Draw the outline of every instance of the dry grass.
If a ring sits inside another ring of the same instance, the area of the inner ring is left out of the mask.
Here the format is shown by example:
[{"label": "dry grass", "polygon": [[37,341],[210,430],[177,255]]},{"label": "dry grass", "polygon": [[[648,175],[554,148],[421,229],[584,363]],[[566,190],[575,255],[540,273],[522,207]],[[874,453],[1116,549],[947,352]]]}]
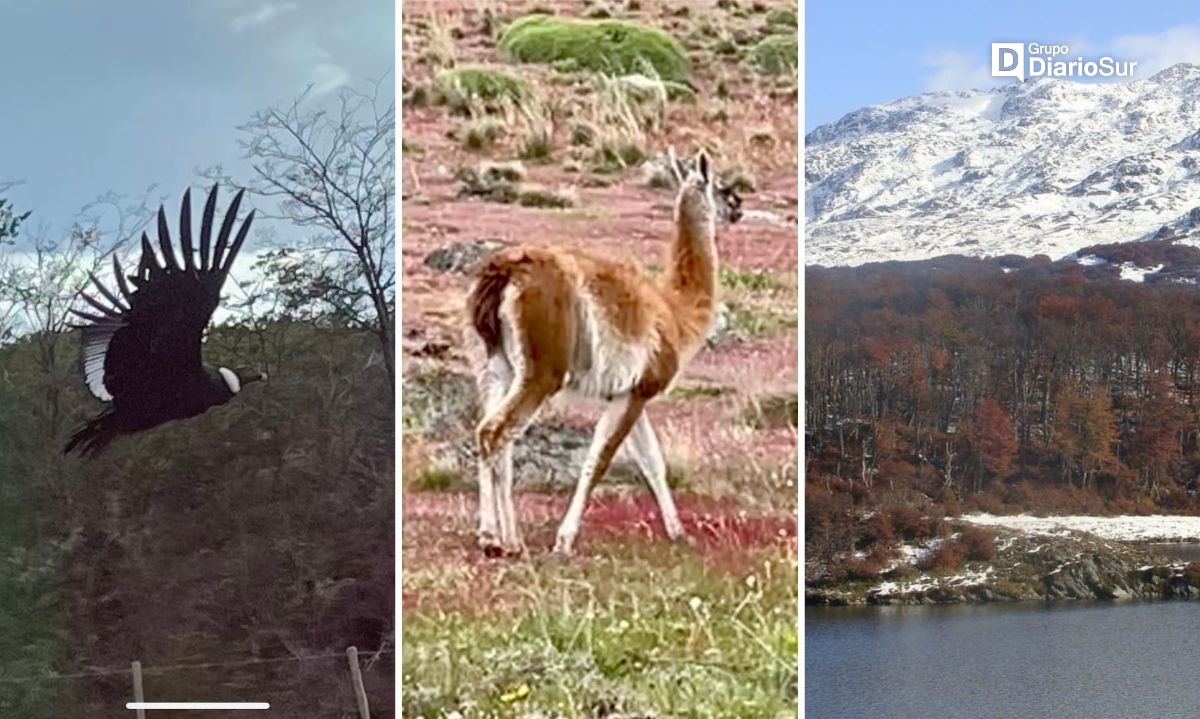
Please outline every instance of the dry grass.
[{"label": "dry grass", "polygon": [[519,102],[506,104],[505,114],[510,127],[516,127],[517,154],[522,160],[539,161],[548,161],[554,153],[556,116],[560,111],[557,104],[549,100],[545,94],[536,91],[530,93]]},{"label": "dry grass", "polygon": [[456,44],[453,29],[461,23],[461,17],[454,18],[440,13],[433,13],[429,18],[426,37],[425,56],[428,62],[433,69],[451,68],[456,65]]}]

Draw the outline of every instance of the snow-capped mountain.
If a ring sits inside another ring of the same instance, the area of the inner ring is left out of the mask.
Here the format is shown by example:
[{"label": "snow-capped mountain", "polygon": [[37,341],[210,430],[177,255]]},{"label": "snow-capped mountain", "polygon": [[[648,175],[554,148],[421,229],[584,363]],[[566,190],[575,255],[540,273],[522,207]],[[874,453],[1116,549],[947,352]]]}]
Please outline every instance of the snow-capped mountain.
[{"label": "snow-capped mountain", "polygon": [[1175,236],[1200,244],[1200,65],[1179,64],[1145,79],[1122,83],[1088,84],[1054,79],[1039,79],[989,90],[927,93],[860,110],[812,131],[806,138],[806,263],[828,265],[855,265],[870,261],[920,259],[951,253],[979,256],[1047,254],[1057,259],[1090,245]]}]

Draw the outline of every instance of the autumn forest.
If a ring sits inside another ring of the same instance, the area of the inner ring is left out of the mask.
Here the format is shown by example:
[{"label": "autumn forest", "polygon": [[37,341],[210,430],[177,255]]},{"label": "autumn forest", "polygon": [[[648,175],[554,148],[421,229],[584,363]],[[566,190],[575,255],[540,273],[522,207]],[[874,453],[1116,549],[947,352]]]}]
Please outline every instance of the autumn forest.
[{"label": "autumn forest", "polygon": [[[1197,368],[1200,363],[1200,298],[1186,278],[1159,278],[1147,284],[1119,280],[1114,270],[1098,271],[1069,260],[1053,262],[1044,257],[983,260],[948,257],[923,262],[874,264],[856,268],[808,267],[806,299],[806,543],[818,557],[871,544],[871,532],[916,508],[934,518],[966,511],[1057,513],[1194,513],[1200,457],[1200,415]],[[1153,242],[1144,251],[1172,252],[1177,266],[1195,261],[1200,249]],[[838,519],[848,514],[862,518],[855,527]],[[1109,246],[1110,255],[1129,247]]]}]

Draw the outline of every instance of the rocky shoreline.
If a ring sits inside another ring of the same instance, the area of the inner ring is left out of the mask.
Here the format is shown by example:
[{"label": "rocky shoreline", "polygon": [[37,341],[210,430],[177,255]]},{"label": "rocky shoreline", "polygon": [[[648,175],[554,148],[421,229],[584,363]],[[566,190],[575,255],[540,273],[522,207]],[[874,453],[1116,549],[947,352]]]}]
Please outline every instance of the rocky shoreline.
[{"label": "rocky shoreline", "polygon": [[1155,552],[1142,543],[1121,542],[1082,532],[1028,533],[998,527],[996,539],[997,555],[988,562],[972,561],[951,572],[895,571],[898,566],[912,563],[912,549],[890,569],[881,573],[878,581],[854,581],[828,587],[817,580],[808,582],[804,596],[808,605],[923,604],[1006,602],[1034,600],[1200,598],[1200,562],[1186,563]]}]

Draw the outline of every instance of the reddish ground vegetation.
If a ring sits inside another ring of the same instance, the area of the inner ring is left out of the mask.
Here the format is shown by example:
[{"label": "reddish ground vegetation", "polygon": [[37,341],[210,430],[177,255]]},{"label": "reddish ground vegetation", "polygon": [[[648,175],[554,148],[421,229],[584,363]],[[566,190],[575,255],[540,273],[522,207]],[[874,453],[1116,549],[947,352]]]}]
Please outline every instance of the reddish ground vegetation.
[{"label": "reddish ground vegetation", "polygon": [[941,543],[938,547],[924,555],[917,563],[917,567],[923,571],[937,572],[954,570],[961,566],[967,557],[967,549],[965,545],[957,541],[949,540]]},{"label": "reddish ground vegetation", "polygon": [[[409,493],[404,495],[404,569],[406,577],[437,574],[441,579],[426,586],[411,586],[407,579],[403,595],[405,612],[435,608],[441,612],[453,609],[491,611],[523,602],[522,595],[504,582],[506,571],[519,561],[563,561],[548,552],[568,499],[567,495],[520,494],[517,511],[529,552],[525,559],[486,559],[475,543],[475,497],[469,494]],[[797,527],[794,515],[749,513],[732,501],[684,495],[677,497],[679,512],[690,538],[689,547],[708,564],[723,570],[734,568],[759,549],[784,547],[792,556],[796,553]],[[630,552],[632,548],[649,549],[658,544],[666,551],[674,547],[664,536],[652,497],[595,496],[589,503],[577,548],[578,556],[566,561],[585,562],[597,554]]]},{"label": "reddish ground vegetation", "polygon": [[982,527],[969,526],[962,529],[957,540],[966,549],[966,559],[973,561],[990,561],[996,557],[997,551],[994,532]]}]

